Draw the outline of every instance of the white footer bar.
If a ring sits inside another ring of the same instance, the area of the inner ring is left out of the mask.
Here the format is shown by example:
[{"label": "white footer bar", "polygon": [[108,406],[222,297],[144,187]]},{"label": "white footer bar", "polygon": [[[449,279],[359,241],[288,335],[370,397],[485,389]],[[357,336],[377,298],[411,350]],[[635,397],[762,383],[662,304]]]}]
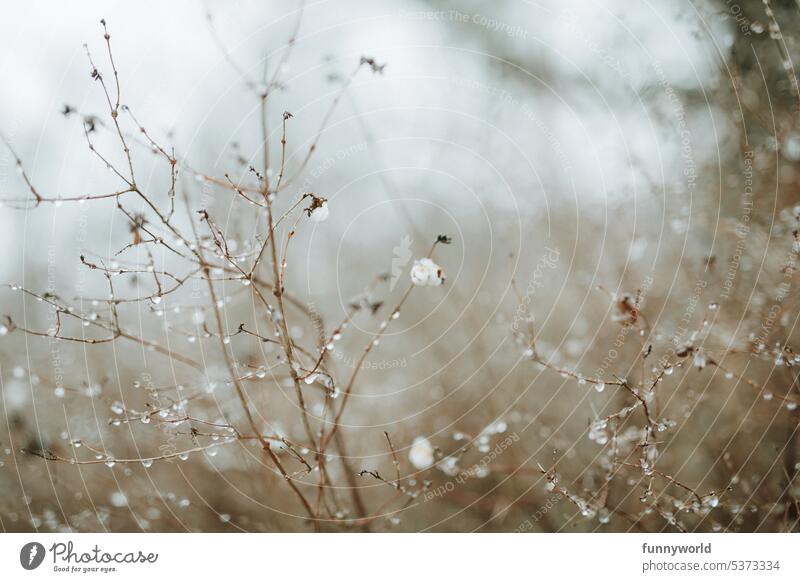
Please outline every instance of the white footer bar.
[{"label": "white footer bar", "polygon": [[128,580],[185,579],[241,581],[246,575],[258,580],[368,580],[378,582],[421,580],[551,580],[589,576],[593,579],[634,580],[800,580],[800,536],[781,534],[451,534],[40,534],[1,534],[0,539],[0,580]]}]

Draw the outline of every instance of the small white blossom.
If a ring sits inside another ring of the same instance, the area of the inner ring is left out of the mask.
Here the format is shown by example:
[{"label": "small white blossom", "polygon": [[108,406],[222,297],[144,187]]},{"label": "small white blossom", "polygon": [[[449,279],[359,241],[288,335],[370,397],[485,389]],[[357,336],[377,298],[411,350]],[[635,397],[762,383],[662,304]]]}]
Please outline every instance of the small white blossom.
[{"label": "small white blossom", "polygon": [[438,286],[444,283],[445,278],[443,269],[429,258],[424,258],[415,260],[410,273],[413,284],[422,286],[426,285],[431,286]]},{"label": "small white blossom", "polygon": [[409,452],[409,460],[416,469],[426,469],[434,464],[434,448],[428,439],[424,437],[416,437],[413,442]]},{"label": "small white blossom", "polygon": [[326,221],[329,216],[329,208],[326,201],[322,201],[322,202],[310,211],[309,217],[311,221],[316,222],[321,222]]},{"label": "small white blossom", "polygon": [[127,497],[123,492],[119,491],[114,491],[110,496],[110,500],[111,504],[115,507],[124,507],[128,505],[128,501]]},{"label": "small white blossom", "polygon": [[460,471],[457,458],[450,456],[448,456],[439,463],[438,468],[444,473],[449,476],[456,476]]}]

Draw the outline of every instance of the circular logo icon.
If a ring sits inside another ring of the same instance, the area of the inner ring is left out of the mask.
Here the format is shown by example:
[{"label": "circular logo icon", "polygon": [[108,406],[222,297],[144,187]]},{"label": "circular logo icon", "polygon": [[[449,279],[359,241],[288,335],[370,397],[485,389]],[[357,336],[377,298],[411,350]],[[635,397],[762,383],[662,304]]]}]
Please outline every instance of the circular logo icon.
[{"label": "circular logo icon", "polygon": [[43,545],[37,542],[30,542],[23,546],[20,552],[20,562],[23,568],[27,570],[32,570],[40,566],[44,559],[46,551]]}]

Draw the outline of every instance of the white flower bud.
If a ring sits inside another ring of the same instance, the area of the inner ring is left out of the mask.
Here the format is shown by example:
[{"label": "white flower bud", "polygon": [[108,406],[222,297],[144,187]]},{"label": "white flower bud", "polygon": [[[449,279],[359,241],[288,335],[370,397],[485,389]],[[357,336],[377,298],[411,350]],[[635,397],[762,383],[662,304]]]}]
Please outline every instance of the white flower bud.
[{"label": "white flower bud", "polygon": [[426,469],[434,464],[434,448],[428,439],[424,437],[416,437],[409,451],[409,460],[416,469]]},{"label": "white flower bud", "polygon": [[331,212],[327,201],[322,201],[317,207],[312,210],[308,216],[312,222],[323,222],[328,220],[328,216]]},{"label": "white flower bud", "polygon": [[326,220],[329,216],[329,208],[326,201],[318,206],[312,210],[309,217],[311,221],[316,222],[322,222]]},{"label": "white flower bud", "polygon": [[429,258],[423,258],[414,261],[410,275],[413,284],[418,285],[438,286],[444,283],[445,279],[443,269]]}]

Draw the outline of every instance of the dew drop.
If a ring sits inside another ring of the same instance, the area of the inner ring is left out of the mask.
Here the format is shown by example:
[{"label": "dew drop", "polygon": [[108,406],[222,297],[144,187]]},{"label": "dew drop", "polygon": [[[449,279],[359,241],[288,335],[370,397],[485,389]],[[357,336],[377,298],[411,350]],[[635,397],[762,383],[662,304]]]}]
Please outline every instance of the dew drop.
[{"label": "dew drop", "polygon": [[610,513],[608,509],[604,507],[597,512],[598,521],[602,524],[608,524],[610,520]]}]

